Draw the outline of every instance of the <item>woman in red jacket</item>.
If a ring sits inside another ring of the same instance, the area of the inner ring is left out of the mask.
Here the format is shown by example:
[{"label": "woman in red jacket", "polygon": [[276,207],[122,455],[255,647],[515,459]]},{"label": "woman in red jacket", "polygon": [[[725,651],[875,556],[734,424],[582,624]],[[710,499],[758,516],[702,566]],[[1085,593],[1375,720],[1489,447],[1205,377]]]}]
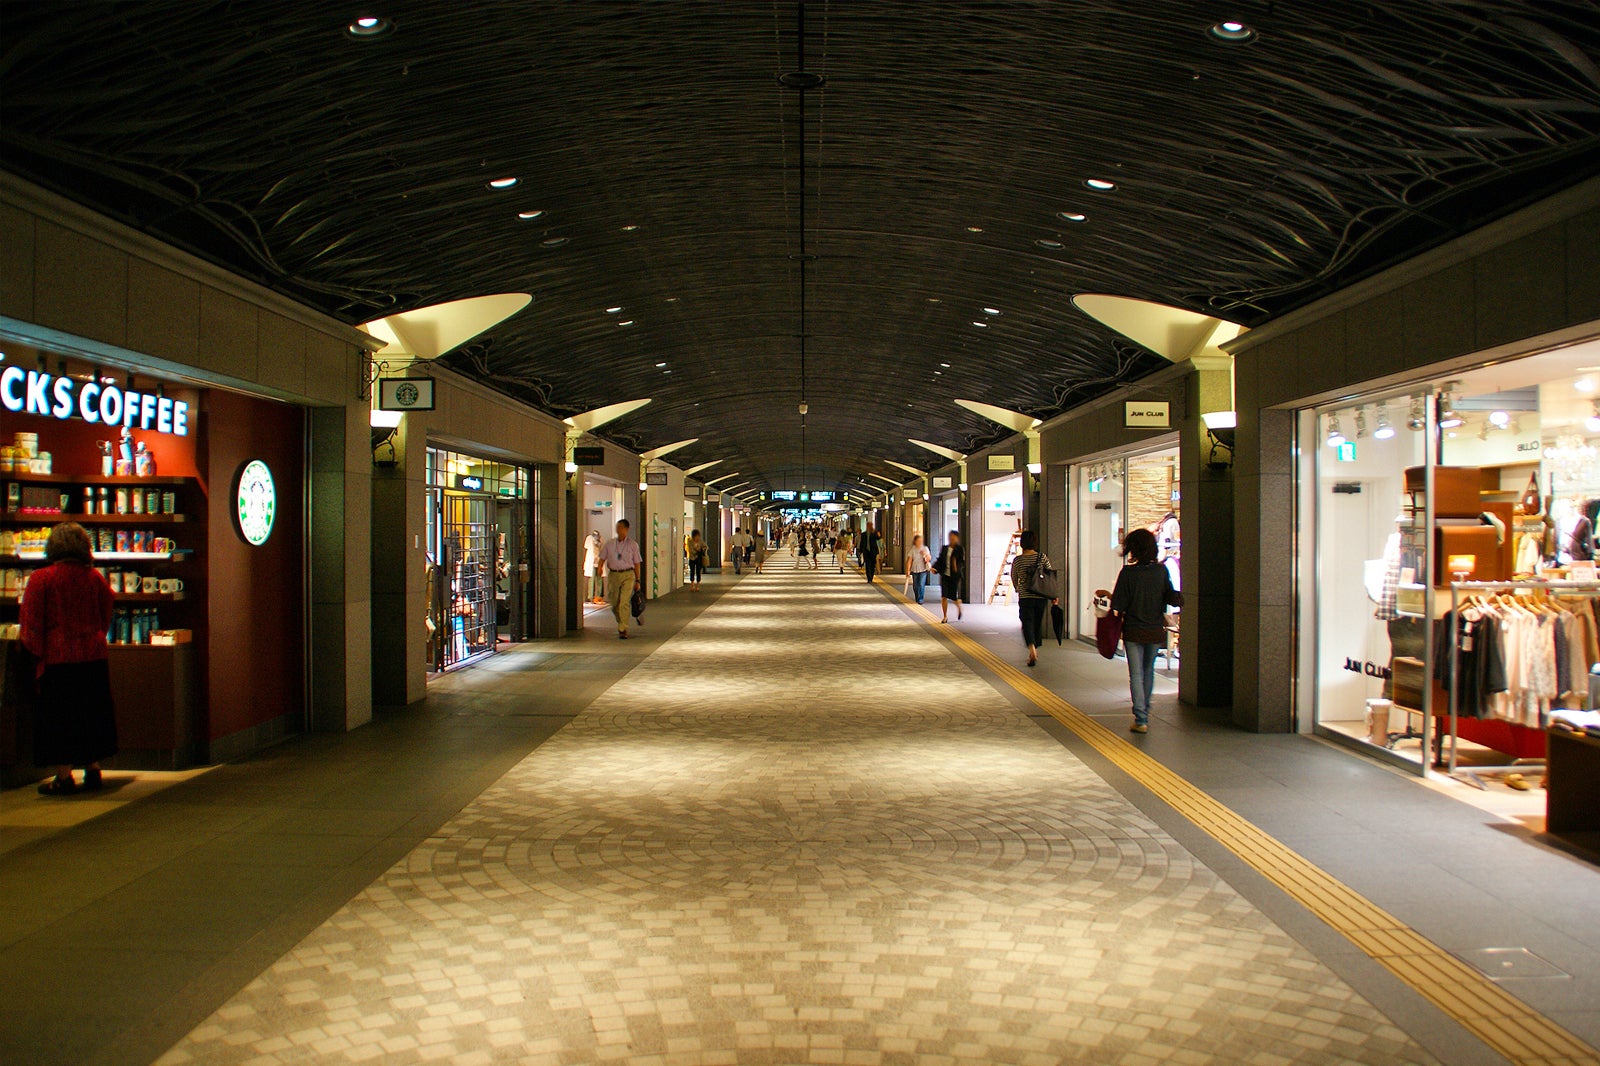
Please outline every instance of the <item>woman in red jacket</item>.
[{"label": "woman in red jacket", "polygon": [[72,767],[86,767],[83,788],[92,790],[101,787],[100,761],[117,752],[116,728],[109,680],[107,634],[113,615],[113,595],[105,578],[94,568],[89,536],[80,524],[67,522],[55,527],[46,544],[46,558],[50,564],[30,576],[21,607],[21,640],[38,661],[38,698],[35,717],[35,765],[55,765],[55,777],[38,788],[42,794],[64,796],[78,791]]}]

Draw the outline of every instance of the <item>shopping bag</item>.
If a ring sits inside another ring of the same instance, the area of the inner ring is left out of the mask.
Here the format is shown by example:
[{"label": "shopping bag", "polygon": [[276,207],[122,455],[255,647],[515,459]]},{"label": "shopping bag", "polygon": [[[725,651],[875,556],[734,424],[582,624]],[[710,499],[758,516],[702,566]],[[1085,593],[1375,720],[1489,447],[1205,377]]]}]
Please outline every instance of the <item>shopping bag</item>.
[{"label": "shopping bag", "polygon": [[1113,614],[1108,614],[1097,619],[1096,624],[1096,643],[1099,653],[1106,659],[1114,658],[1122,636],[1123,624],[1121,616]]}]

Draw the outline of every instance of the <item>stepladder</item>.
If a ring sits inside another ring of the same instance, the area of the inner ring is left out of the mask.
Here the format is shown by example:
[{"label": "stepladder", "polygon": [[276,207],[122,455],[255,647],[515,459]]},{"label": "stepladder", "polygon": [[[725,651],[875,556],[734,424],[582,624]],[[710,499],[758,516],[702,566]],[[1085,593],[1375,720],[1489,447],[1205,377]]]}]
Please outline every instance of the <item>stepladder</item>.
[{"label": "stepladder", "polygon": [[992,604],[997,597],[1009,600],[1011,595],[1010,574],[1013,561],[1020,552],[1021,523],[1019,518],[1017,528],[1011,534],[999,565],[995,572],[995,577],[985,603]]}]

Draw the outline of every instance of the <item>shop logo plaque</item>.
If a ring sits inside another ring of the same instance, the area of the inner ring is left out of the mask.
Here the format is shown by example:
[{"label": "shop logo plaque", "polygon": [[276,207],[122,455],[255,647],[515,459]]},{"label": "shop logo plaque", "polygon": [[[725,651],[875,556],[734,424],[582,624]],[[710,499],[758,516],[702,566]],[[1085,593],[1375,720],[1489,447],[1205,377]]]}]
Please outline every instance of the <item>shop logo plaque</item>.
[{"label": "shop logo plaque", "polygon": [[1125,403],[1125,428],[1170,428],[1170,401],[1133,401]]},{"label": "shop logo plaque", "polygon": [[433,378],[385,378],[379,380],[379,409],[387,411],[430,411],[435,409],[434,387],[435,383]]},{"label": "shop logo plaque", "polygon": [[273,528],[277,500],[274,480],[267,464],[260,460],[251,460],[242,466],[235,485],[235,519],[240,536],[251,546],[261,546],[269,537]]}]

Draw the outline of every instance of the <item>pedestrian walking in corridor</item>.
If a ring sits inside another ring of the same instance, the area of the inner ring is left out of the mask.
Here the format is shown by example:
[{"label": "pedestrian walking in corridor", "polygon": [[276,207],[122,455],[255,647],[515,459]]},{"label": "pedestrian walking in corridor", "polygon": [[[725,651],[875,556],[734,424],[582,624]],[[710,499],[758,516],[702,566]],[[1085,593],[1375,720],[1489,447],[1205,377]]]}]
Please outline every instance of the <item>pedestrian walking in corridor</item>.
[{"label": "pedestrian walking in corridor", "polygon": [[731,546],[729,555],[733,565],[735,574],[740,576],[749,549],[752,542],[750,535],[743,528],[736,528],[730,539]]},{"label": "pedestrian walking in corridor", "polygon": [[754,537],[752,550],[755,569],[756,574],[762,573],[770,548],[767,533],[763,532]]},{"label": "pedestrian walking in corridor", "polygon": [[915,534],[907,554],[906,568],[916,603],[921,606],[924,602],[925,591],[932,568],[932,557],[920,534]]},{"label": "pedestrian walking in corridor", "polygon": [[839,573],[843,574],[845,570],[845,564],[852,550],[851,535],[848,531],[842,531],[838,536],[835,542],[835,558]]},{"label": "pedestrian walking in corridor", "polygon": [[629,537],[630,523],[626,518],[616,523],[616,536],[606,542],[601,551],[601,562],[606,572],[608,601],[616,619],[620,639],[628,639],[632,598],[642,579],[642,554],[637,543]]},{"label": "pedestrian walking in corridor", "polygon": [[693,529],[686,548],[688,559],[689,581],[691,592],[698,592],[707,561],[708,547],[699,529]]},{"label": "pedestrian walking in corridor", "polygon": [[1048,559],[1037,550],[1037,534],[1031,530],[1022,530],[1019,539],[1021,553],[1012,561],[1011,580],[1018,595],[1019,613],[1024,640],[1028,649],[1027,666],[1036,666],[1038,649],[1042,642],[1043,620],[1052,598],[1034,590],[1042,572],[1051,569]]},{"label": "pedestrian walking in corridor", "polygon": [[958,532],[950,531],[946,545],[942,547],[935,564],[935,570],[940,579],[942,623],[948,623],[948,610],[951,602],[955,601],[958,622],[962,619],[962,602],[965,598],[966,566],[966,555]]},{"label": "pedestrian walking in corridor", "polygon": [[79,791],[72,768],[85,767],[83,789],[96,790],[103,784],[100,762],[118,751],[108,660],[107,633],[113,618],[113,594],[106,579],[95,570],[88,532],[74,521],[55,526],[46,542],[47,566],[33,574],[22,600],[20,616],[22,644],[37,658],[38,697],[35,708],[34,755],[36,765],[55,767],[55,777],[38,788],[43,795],[64,796]]},{"label": "pedestrian walking in corridor", "polygon": [[882,549],[882,538],[877,532],[874,524],[868,523],[861,536],[858,548],[858,553],[864,569],[867,582],[872,583],[875,577],[879,555]]},{"label": "pedestrian walking in corridor", "polygon": [[1155,535],[1146,528],[1135,528],[1127,534],[1123,545],[1124,566],[1119,573],[1111,598],[1111,609],[1123,622],[1123,640],[1128,666],[1133,717],[1132,733],[1147,733],[1156,655],[1168,641],[1165,620],[1167,606],[1182,606],[1183,594],[1174,588],[1169,570],[1159,562],[1159,547]]}]

